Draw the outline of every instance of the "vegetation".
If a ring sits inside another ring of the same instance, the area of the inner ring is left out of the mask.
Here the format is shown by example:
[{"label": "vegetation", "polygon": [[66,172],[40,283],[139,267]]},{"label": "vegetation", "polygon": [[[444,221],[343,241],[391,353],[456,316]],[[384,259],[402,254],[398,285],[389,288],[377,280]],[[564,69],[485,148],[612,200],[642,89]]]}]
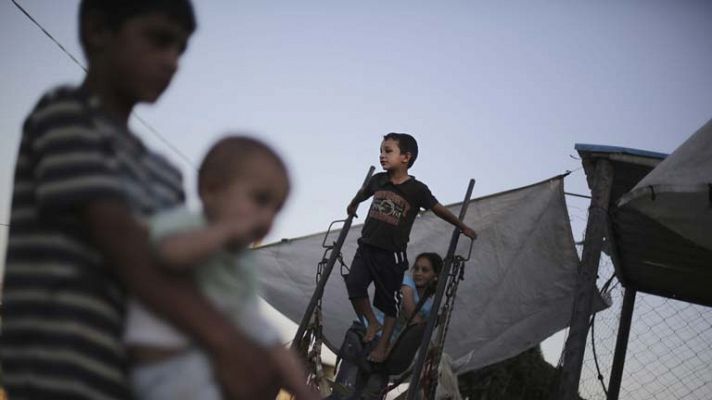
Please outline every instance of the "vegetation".
[{"label": "vegetation", "polygon": [[[460,391],[463,399],[476,400],[547,400],[555,398],[559,373],[559,369],[551,365],[544,360],[540,347],[536,346],[514,357],[481,369],[463,374],[458,377]],[[580,400],[584,399],[576,397]]]}]

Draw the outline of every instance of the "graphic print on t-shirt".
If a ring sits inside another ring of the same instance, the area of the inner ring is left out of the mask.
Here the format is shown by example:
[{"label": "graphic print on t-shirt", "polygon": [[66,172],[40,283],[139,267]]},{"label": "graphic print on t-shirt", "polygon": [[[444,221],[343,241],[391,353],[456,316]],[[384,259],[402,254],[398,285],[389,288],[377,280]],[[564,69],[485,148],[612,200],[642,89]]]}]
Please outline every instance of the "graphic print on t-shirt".
[{"label": "graphic print on t-shirt", "polygon": [[374,193],[373,200],[369,213],[369,217],[374,218],[392,225],[398,225],[402,217],[404,217],[411,208],[410,204],[402,197],[395,193],[390,191],[378,191]]}]

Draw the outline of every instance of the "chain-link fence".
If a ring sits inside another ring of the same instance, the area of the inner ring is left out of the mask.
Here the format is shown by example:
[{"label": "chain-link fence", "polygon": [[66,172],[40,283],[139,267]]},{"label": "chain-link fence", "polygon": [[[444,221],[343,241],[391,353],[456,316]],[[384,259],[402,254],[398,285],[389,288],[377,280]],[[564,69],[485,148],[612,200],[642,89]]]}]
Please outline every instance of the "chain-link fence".
[{"label": "chain-link fence", "polygon": [[[636,298],[619,399],[674,400],[712,400],[712,308],[638,292]],[[614,277],[607,290],[613,301],[612,306],[596,315],[589,333],[579,388],[580,395],[587,400],[606,399],[606,392],[609,380],[618,329],[624,289]],[[606,280],[613,276],[613,266],[609,259],[603,256],[599,270],[599,287],[603,286]]]},{"label": "chain-link fence", "polygon": [[[619,399],[624,400],[712,400],[712,308],[637,292]],[[463,398],[473,400],[554,399],[560,370],[544,362],[539,348],[534,348],[503,362],[459,376]],[[588,400],[606,400],[620,319],[624,289],[614,275],[614,268],[609,257],[602,255],[597,286],[603,289],[612,302],[611,306],[595,315],[589,332],[579,385],[580,398]],[[579,242],[585,229],[588,200],[568,198],[567,204],[574,235]]]},{"label": "chain-link fence", "polygon": [[[624,400],[712,400],[712,308],[641,293],[637,293],[619,398]],[[462,395],[472,400],[485,399],[548,399],[555,398],[558,370],[543,361],[539,348],[533,348],[513,358],[483,369],[459,376]],[[600,264],[598,288],[606,286],[612,301],[611,307],[596,314],[589,332],[579,387],[580,398],[588,400],[606,400],[617,335],[624,289],[613,275],[613,265],[605,255]]]}]

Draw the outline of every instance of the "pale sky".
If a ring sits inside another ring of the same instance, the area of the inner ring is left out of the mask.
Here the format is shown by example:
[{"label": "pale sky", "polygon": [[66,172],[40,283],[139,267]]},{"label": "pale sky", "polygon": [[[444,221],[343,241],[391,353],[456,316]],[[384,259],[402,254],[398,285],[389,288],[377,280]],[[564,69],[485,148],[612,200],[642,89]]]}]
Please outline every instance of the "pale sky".
[{"label": "pale sky", "polygon": [[[706,1],[371,1],[195,1],[199,26],[171,87],[155,106],[141,106],[137,112],[196,165],[209,145],[227,131],[249,131],[274,145],[288,161],[295,187],[288,204],[267,241],[324,231],[330,221],[344,217],[345,207],[363,179],[369,165],[377,165],[381,136],[392,131],[409,133],[418,139],[421,153],[411,173],[426,183],[443,205],[462,200],[469,178],[476,178],[475,197],[527,185],[581,166],[573,157],[575,142],[613,145],[670,153],[712,116],[712,2]],[[0,223],[8,224],[12,175],[22,121],[44,90],[57,84],[80,82],[84,73],[8,0],[0,4]],[[77,38],[77,0],[27,0],[19,2],[70,52],[82,60]],[[147,142],[177,162],[186,174],[186,189],[194,201],[194,169],[137,123],[133,125]],[[586,203],[572,199],[573,231],[578,241],[583,233]],[[566,178],[567,191],[588,194],[582,170]],[[0,224],[0,257],[8,227]]]}]

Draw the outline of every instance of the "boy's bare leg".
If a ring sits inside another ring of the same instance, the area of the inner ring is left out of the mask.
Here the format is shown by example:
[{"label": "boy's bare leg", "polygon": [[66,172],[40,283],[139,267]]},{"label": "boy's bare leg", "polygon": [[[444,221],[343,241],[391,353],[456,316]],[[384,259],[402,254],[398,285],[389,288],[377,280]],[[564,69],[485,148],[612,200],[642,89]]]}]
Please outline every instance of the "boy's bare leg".
[{"label": "boy's bare leg", "polygon": [[368,324],[366,334],[363,341],[367,343],[373,340],[382,327],[376,318],[372,308],[368,297],[367,297],[353,299],[351,300],[354,310],[359,317],[363,316],[367,320]]},{"label": "boy's bare leg", "polygon": [[395,325],[396,319],[390,316],[385,316],[384,320],[382,336],[374,348],[369,355],[369,359],[374,362],[383,362],[386,358],[388,354],[388,348],[390,343],[390,339],[393,333]]}]

